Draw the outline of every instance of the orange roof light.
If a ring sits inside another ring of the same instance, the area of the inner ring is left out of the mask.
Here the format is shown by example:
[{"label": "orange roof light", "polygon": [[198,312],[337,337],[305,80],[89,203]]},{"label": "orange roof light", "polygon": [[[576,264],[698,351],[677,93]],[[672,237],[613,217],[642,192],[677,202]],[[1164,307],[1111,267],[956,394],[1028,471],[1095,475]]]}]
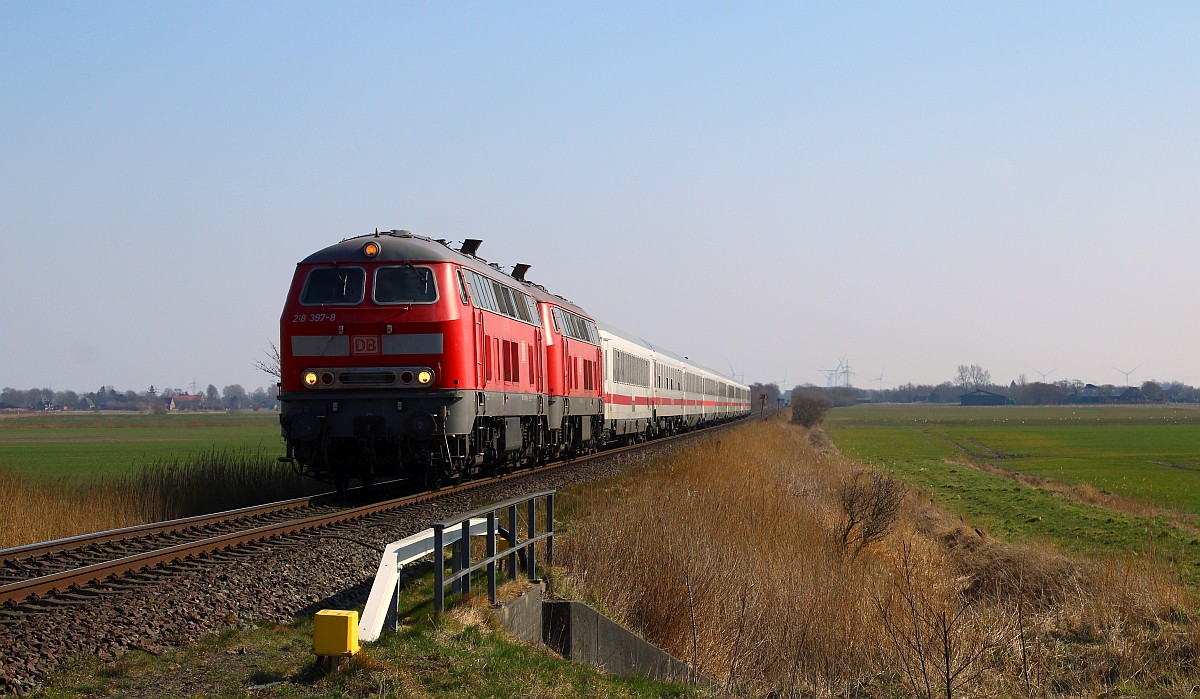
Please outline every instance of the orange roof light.
[{"label": "orange roof light", "polygon": [[381,247],[379,243],[373,241],[366,243],[363,247],[363,252],[366,257],[370,258],[374,258],[378,256],[381,250]]}]

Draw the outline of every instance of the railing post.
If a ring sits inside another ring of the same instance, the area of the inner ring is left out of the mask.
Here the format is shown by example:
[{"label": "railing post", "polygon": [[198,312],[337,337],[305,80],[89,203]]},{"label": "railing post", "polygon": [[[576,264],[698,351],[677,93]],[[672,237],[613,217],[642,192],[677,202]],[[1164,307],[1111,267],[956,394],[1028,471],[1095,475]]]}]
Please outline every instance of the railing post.
[{"label": "railing post", "polygon": [[435,601],[434,610],[436,616],[440,616],[444,610],[444,540],[443,525],[439,523],[434,525],[434,591]]},{"label": "railing post", "polygon": [[536,569],[535,565],[536,551],[536,542],[531,541],[536,537],[536,498],[530,498],[527,502],[527,514],[528,516],[527,527],[527,571],[528,579],[531,581],[536,580]]},{"label": "railing post", "polygon": [[517,515],[517,507],[515,504],[507,507],[508,515],[508,531],[510,548],[510,552],[508,560],[508,573],[510,580],[516,581],[518,574],[518,550]]},{"label": "railing post", "polygon": [[490,605],[496,606],[497,599],[496,562],[494,558],[496,554],[497,544],[496,540],[497,534],[497,524],[495,511],[490,511],[487,516],[487,530],[486,553],[488,560],[487,566],[489,601]]},{"label": "railing post", "polygon": [[547,559],[547,565],[553,566],[553,549],[554,539],[553,535],[554,529],[554,493],[552,492],[547,495],[546,506],[546,531],[552,534],[546,541]]},{"label": "railing post", "polygon": [[[467,570],[471,567],[470,562],[470,521],[469,518],[462,521],[460,542],[462,554],[461,570]],[[468,572],[460,578],[462,595],[467,595],[471,593],[470,573]]]}]

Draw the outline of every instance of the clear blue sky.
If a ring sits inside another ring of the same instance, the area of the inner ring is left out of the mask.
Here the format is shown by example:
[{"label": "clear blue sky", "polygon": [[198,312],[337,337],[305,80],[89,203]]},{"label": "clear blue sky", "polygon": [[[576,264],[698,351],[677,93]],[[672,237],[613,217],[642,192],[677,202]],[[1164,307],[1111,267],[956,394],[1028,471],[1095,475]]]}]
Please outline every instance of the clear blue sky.
[{"label": "clear blue sky", "polygon": [[748,380],[824,383],[821,371],[847,357],[861,386],[949,380],[960,363],[979,363],[999,382],[1054,369],[1050,378],[1125,383],[1114,369],[1140,367],[1131,378],[1200,382],[1200,3],[769,3],[644,2],[450,3],[0,2],[0,334],[0,386],[93,389],[271,383],[251,365],[277,336],[280,307],[295,263],[317,248],[382,227],[448,239],[483,238],[482,255],[504,265],[532,263],[531,277],[607,321],[724,371],[732,364]]}]

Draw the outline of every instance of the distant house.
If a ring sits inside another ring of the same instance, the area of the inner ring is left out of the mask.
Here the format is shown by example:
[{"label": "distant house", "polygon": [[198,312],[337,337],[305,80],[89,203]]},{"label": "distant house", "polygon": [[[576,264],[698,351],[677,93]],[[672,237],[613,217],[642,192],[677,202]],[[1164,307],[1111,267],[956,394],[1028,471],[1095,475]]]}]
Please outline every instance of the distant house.
[{"label": "distant house", "polygon": [[1072,395],[1068,396],[1065,402],[1071,404],[1100,404],[1113,402],[1113,387],[1109,386],[1098,386],[1088,383],[1081,388],[1077,389]]},{"label": "distant house", "polygon": [[960,406],[1000,406],[1013,404],[1013,401],[1005,395],[999,394],[982,389],[978,389],[969,393],[960,396]]},{"label": "distant house", "polygon": [[1116,399],[1118,402],[1127,403],[1141,403],[1146,402],[1147,399],[1139,387],[1126,387]]},{"label": "distant house", "polygon": [[196,395],[181,394],[177,395],[164,396],[164,403],[168,411],[196,411],[200,410],[202,403],[202,396]]}]

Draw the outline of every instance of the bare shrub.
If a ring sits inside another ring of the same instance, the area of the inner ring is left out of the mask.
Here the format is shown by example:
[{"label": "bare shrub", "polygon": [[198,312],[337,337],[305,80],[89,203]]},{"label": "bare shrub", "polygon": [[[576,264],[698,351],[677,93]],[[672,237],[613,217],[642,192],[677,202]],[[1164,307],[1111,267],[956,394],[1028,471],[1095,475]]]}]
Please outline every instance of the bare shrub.
[{"label": "bare shrub", "polygon": [[1009,620],[994,609],[983,609],[978,600],[950,587],[945,579],[929,572],[938,568],[915,559],[911,550],[906,544],[901,550],[896,571],[886,592],[874,599],[879,618],[907,684],[917,697],[928,699],[939,695],[951,699],[957,691],[970,684],[985,668],[985,659],[990,652],[1004,645],[1014,633]]},{"label": "bare shrub", "polygon": [[900,506],[908,489],[901,483],[879,472],[865,472],[860,470],[853,472],[841,481],[838,493],[838,501],[842,509],[843,519],[839,528],[839,542],[843,551],[855,559],[868,545],[884,539],[894,523]]},{"label": "bare shrub", "polygon": [[798,389],[793,391],[791,399],[792,409],[792,422],[810,428],[820,424],[823,420],[828,410],[832,407],[832,403],[825,395],[811,392],[806,392]]}]

